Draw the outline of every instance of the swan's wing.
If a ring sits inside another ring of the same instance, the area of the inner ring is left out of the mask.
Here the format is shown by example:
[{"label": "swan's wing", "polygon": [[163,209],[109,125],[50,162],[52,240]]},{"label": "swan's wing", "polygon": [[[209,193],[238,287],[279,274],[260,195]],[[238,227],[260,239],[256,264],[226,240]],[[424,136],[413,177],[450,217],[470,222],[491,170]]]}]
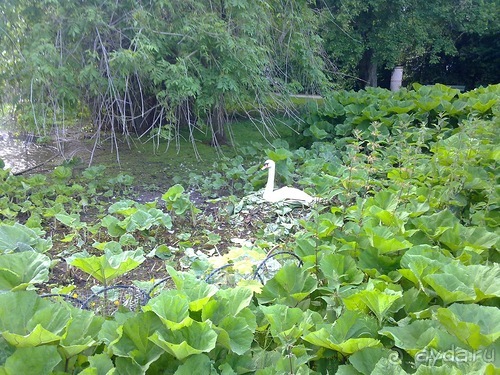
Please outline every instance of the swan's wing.
[{"label": "swan's wing", "polygon": [[273,195],[276,200],[274,201],[291,201],[300,203],[304,203],[308,204],[314,201],[314,198],[310,195],[299,189],[294,188],[290,187],[283,187],[283,188],[273,191]]}]

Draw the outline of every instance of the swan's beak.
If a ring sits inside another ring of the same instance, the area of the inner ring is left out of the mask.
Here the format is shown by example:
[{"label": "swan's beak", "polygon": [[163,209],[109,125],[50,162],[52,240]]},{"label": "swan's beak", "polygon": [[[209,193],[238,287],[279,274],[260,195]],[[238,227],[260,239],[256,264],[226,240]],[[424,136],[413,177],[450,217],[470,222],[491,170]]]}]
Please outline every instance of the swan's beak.
[{"label": "swan's beak", "polygon": [[269,168],[269,164],[265,163],[261,169],[262,170],[268,169]]}]

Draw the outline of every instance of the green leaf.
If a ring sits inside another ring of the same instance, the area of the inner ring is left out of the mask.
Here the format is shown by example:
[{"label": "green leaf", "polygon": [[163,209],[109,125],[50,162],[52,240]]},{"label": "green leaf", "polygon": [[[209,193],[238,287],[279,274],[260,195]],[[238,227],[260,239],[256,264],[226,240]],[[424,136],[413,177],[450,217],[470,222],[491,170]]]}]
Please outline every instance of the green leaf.
[{"label": "green leaf", "polygon": [[457,337],[471,348],[475,350],[489,345],[497,340],[500,336],[500,310],[495,307],[483,306],[472,304],[467,305],[458,303],[452,305],[447,308],[440,308],[437,312],[437,319],[445,326],[449,333]]},{"label": "green leaf", "polygon": [[91,181],[95,180],[103,175],[106,168],[107,167],[101,164],[99,165],[91,166],[82,171],[82,176],[86,179]]},{"label": "green leaf", "polygon": [[319,140],[325,139],[325,138],[329,137],[329,133],[323,129],[320,128],[316,125],[318,124],[314,124],[309,127],[309,130],[314,137]]},{"label": "green leaf", "polygon": [[459,301],[473,301],[476,299],[476,295],[473,287],[472,287],[467,283],[461,280],[455,274],[446,274],[434,274],[426,276],[423,280],[429,284],[443,300],[444,304],[448,304]]},{"label": "green leaf", "polygon": [[381,110],[382,110],[399,114],[403,113],[407,113],[416,107],[414,101],[408,100],[402,100],[398,101],[394,100],[388,100],[385,105],[381,104]]},{"label": "green leaf", "polygon": [[115,368],[113,374],[128,375],[144,375],[147,369],[147,366],[142,366],[135,361],[132,357],[116,357],[114,361]]},{"label": "green leaf", "polygon": [[363,375],[363,374],[355,369],[353,365],[349,364],[350,365],[342,365],[338,366],[338,368],[336,372],[336,375]]},{"label": "green leaf", "polygon": [[355,311],[357,310],[364,311],[366,307],[376,315],[380,324],[387,318],[386,314],[394,303],[402,297],[402,292],[395,292],[389,289],[382,291],[375,289],[370,290],[363,290],[357,293],[351,295],[343,299],[346,308]]},{"label": "green leaf", "polygon": [[317,245],[316,241],[312,238],[302,236],[304,237],[300,237],[295,240],[295,244],[296,246],[294,250],[296,254],[302,258],[311,257],[315,257],[315,256],[317,249]]},{"label": "green leaf", "polygon": [[431,365],[420,365],[417,370],[414,374],[417,375],[465,375],[464,373],[455,367],[449,364],[446,364],[441,366],[437,366],[433,364]]},{"label": "green leaf", "polygon": [[370,375],[405,375],[409,374],[397,363],[400,360],[394,361],[393,358],[398,355],[394,352],[389,355],[393,357],[385,358],[381,358],[379,359]]},{"label": "green leaf", "polygon": [[319,331],[313,332],[304,337],[304,340],[310,342],[311,344],[330,349],[337,351],[345,355],[349,355],[365,348],[370,347],[377,347],[381,345],[380,341],[372,338],[354,338],[348,339],[344,341],[339,342],[335,342],[334,340],[327,330],[323,328]]},{"label": "green leaf", "polygon": [[340,285],[353,284],[359,284],[363,281],[364,273],[356,267],[356,263],[353,258],[347,255],[338,254],[334,253],[330,253],[323,256],[320,261],[320,269],[323,275],[328,281],[329,287],[334,288]]},{"label": "green leaf", "polygon": [[441,102],[440,98],[436,98],[425,96],[423,96],[417,100],[415,104],[422,112],[428,112],[438,107]]},{"label": "green leaf", "polygon": [[[89,367],[80,373],[82,375],[112,375],[114,371],[114,365],[111,359],[106,353],[102,353],[100,354],[96,354],[88,357]],[[85,371],[92,369],[96,371],[92,373],[89,372],[87,374]]]},{"label": "green leaf", "polygon": [[48,256],[31,251],[25,251],[27,252],[0,255],[0,290],[22,290],[28,288],[34,284],[47,282],[49,278],[49,269],[51,264],[51,260]]},{"label": "green leaf", "polygon": [[193,321],[191,325],[177,330],[156,331],[148,338],[154,343],[167,352],[171,354],[180,360],[182,360],[192,355],[200,354],[204,352],[209,352],[216,347],[217,335],[208,322],[201,322]]},{"label": "green leaf", "polygon": [[349,357],[349,361],[357,371],[362,374],[369,375],[375,373],[381,359],[392,359],[389,364],[393,366],[388,366],[383,369],[387,372],[382,373],[387,375],[388,367],[392,367],[397,366],[396,362],[400,361],[399,353],[390,350],[384,347],[368,347],[356,352]]},{"label": "green leaf", "polygon": [[47,329],[43,328],[41,324],[37,324],[28,334],[21,334],[13,333],[6,331],[2,332],[2,335],[9,344],[19,348],[32,347],[48,344],[55,344],[59,342],[61,338],[61,336],[53,333]]},{"label": "green leaf", "polygon": [[323,110],[325,114],[326,115],[333,118],[338,117],[344,115],[344,107],[338,100],[331,96],[325,97],[325,101]]},{"label": "green leaf", "polygon": [[[133,235],[129,233],[124,233],[126,234],[121,235],[119,239],[119,243],[120,247],[125,246],[138,246],[139,244],[138,242]],[[165,245],[164,245],[162,246],[167,246]]]},{"label": "green leaf", "polygon": [[55,215],[55,218],[63,224],[69,228],[76,229],[80,229],[84,228],[85,224],[80,221],[80,215],[76,214],[72,214],[70,215],[64,212],[60,212]]},{"label": "green leaf", "polygon": [[497,103],[497,99],[490,99],[489,101],[487,96],[483,96],[485,97],[480,97],[479,99],[473,100],[472,108],[477,111],[481,113],[485,113],[486,112]]},{"label": "green leaf", "polygon": [[237,288],[223,289],[219,290],[211,300],[203,306],[202,313],[202,320],[210,319],[213,323],[217,325],[214,329],[218,335],[217,343],[236,353],[242,355],[249,350],[254,338],[254,333],[257,325],[255,316],[248,306],[250,304],[253,294],[251,290],[247,288],[235,287]]},{"label": "green leaf", "polygon": [[108,346],[118,341],[122,335],[123,331],[122,327],[126,320],[134,314],[130,312],[123,312],[117,311],[113,316],[113,320],[109,319],[105,320],[100,331],[98,335],[99,340],[104,343]]},{"label": "green leaf", "polygon": [[208,374],[217,374],[217,372],[213,365],[213,364],[209,357],[204,354],[197,354],[199,355],[194,355],[190,357],[181,365],[176,369],[175,375],[191,375],[199,373]]},{"label": "green leaf", "polygon": [[277,148],[274,150],[270,150],[266,152],[268,157],[269,158],[277,162],[280,161],[289,159],[292,157],[292,153],[288,150],[284,148]]},{"label": "green leaf", "polygon": [[399,270],[399,271],[403,276],[414,283],[417,287],[420,286],[426,276],[434,274],[440,271],[444,265],[451,261],[443,255],[441,253],[438,248],[427,245],[420,245],[414,247],[407,251],[405,253],[401,259],[401,266],[407,268]]},{"label": "green leaf", "polygon": [[162,199],[166,202],[165,203],[166,208],[170,211],[174,211],[176,215],[180,215],[184,214],[187,210],[195,210],[194,206],[190,200],[188,195],[184,193],[184,188],[179,184],[177,184],[169,188],[167,192],[162,195]]},{"label": "green leaf", "polygon": [[410,248],[413,244],[400,236],[395,235],[391,229],[387,227],[365,227],[364,229],[370,241],[370,245],[379,250],[380,254],[386,254],[384,253],[394,252]]},{"label": "green leaf", "polygon": [[175,202],[183,196],[184,190],[183,186],[179,184],[176,184],[169,188],[162,196],[162,200],[164,200],[166,204],[166,206],[168,210],[172,210],[173,206],[174,201]]},{"label": "green leaf", "polygon": [[7,253],[19,251],[25,251],[21,249],[28,249],[43,253],[51,249],[52,243],[50,239],[44,240],[32,229],[18,223],[11,225],[0,223],[0,253]]},{"label": "green leaf", "polygon": [[[3,368],[6,374],[29,374],[50,375],[54,374],[54,370],[61,361],[61,357],[59,355],[55,346],[40,346],[38,347],[33,347],[19,348],[9,357],[7,359]],[[0,368],[0,373],[2,369]]]},{"label": "green leaf", "polygon": [[315,222],[313,223],[314,229],[305,224],[305,227],[315,234],[320,238],[326,238],[332,235],[335,229],[342,226],[343,222],[342,218],[330,213],[326,213],[328,214],[323,214],[319,215]]},{"label": "green leaf", "polygon": [[489,298],[500,297],[500,264],[496,263],[493,263],[489,265],[471,265],[466,267],[466,271],[472,281],[476,295],[475,303],[476,302]]},{"label": "green leaf", "polygon": [[236,317],[243,309],[248,307],[253,297],[253,293],[249,288],[239,287],[222,289],[215,294],[214,299],[204,306],[202,312],[203,320],[209,319],[216,324],[217,324],[228,316]]},{"label": "green leaf", "polygon": [[405,326],[389,327],[385,327],[378,332],[392,339],[397,347],[403,349],[413,357],[423,350],[428,348],[432,348],[436,350],[446,350],[450,348],[454,345],[459,347],[460,341],[442,329],[442,327],[439,322],[430,320],[417,320]]},{"label": "green leaf", "polygon": [[188,297],[184,292],[176,290],[167,290],[149,301],[147,305],[143,307],[143,311],[152,311],[160,318],[167,328],[175,330],[186,326],[192,323],[192,320],[189,316],[189,301]]},{"label": "green leaf", "polygon": [[279,270],[272,279],[267,282],[262,291],[257,297],[260,303],[263,304],[272,302],[291,306],[295,306],[299,302],[308,297],[317,287],[317,280],[311,276],[307,270],[299,267],[295,263],[291,264],[287,264],[280,269]]},{"label": "green leaf", "polygon": [[419,290],[413,287],[403,292],[403,304],[404,308],[407,313],[419,312],[428,308],[431,300],[431,298]]},{"label": "green leaf", "polygon": [[127,223],[126,228],[127,232],[133,232],[137,230],[149,230],[154,223],[154,220],[149,213],[141,209],[139,209],[128,217],[126,221]]},{"label": "green leaf", "polygon": [[107,228],[108,230],[109,235],[113,237],[118,237],[123,235],[126,233],[125,224],[115,217],[110,215],[106,215],[103,219],[102,218],[101,225]]},{"label": "green leaf", "polygon": [[56,179],[65,180],[69,179],[72,175],[72,169],[68,167],[64,166],[57,166],[52,173],[52,174]]},{"label": "green leaf", "polygon": [[113,204],[108,208],[108,212],[112,214],[117,214],[122,215],[126,217],[133,215],[138,209],[136,206],[136,202],[132,200],[128,199],[124,199],[126,200],[121,200]]},{"label": "green leaf", "polygon": [[[314,323],[310,317],[299,308],[293,308],[283,305],[274,305],[269,307],[263,306],[260,307],[270,325],[270,332],[277,342],[283,345],[286,345],[296,340],[304,333],[314,326]],[[320,317],[318,321],[322,321]]]},{"label": "green leaf", "polygon": [[443,300],[447,304],[459,301],[478,301],[489,298],[494,298],[500,294],[500,286],[498,282],[498,276],[500,272],[500,267],[496,264],[489,266],[476,265],[466,266],[443,255],[439,249],[424,245],[420,245],[409,250],[402,256],[401,265],[409,268],[398,270],[404,277],[410,280],[421,289],[430,286]]},{"label": "green leaf", "polygon": [[198,279],[193,275],[188,273],[181,273],[169,266],[167,266],[167,272],[169,273],[177,288],[185,293],[189,300],[189,307],[191,311],[200,311],[203,307],[212,297],[217,291],[217,287],[213,285],[210,285]]},{"label": "green leaf", "polygon": [[379,347],[382,345],[379,340],[372,338],[376,336],[376,324],[372,319],[365,315],[357,312],[346,310],[337,320],[333,325],[326,325],[318,331],[312,332],[303,337],[304,340],[314,345],[338,351],[344,355],[349,355],[367,347]]},{"label": "green leaf", "polygon": [[104,321],[104,317],[96,316],[89,311],[76,308],[71,310],[71,319],[67,327],[67,330],[59,344],[60,352],[67,359],[72,357],[98,344],[97,337]]},{"label": "green leaf", "polygon": [[68,259],[69,264],[78,268],[95,278],[100,282],[106,285],[113,279],[126,273],[140,265],[145,259],[142,250],[139,249],[135,251],[127,251],[117,254],[111,254],[108,252],[101,256],[87,256],[84,254],[78,254]]},{"label": "green leaf", "polygon": [[460,231],[462,227],[458,219],[448,210],[444,210],[431,215],[424,215],[411,219],[417,228],[421,230],[433,240],[440,240],[440,238],[445,232],[450,231],[447,236],[447,243],[454,247],[461,242]]},{"label": "green leaf", "polygon": [[245,310],[245,312],[236,317],[228,316],[220,321],[218,325],[214,329],[217,334],[217,343],[228,349],[234,353],[239,355],[243,355],[250,350],[254,339],[255,330],[257,325],[255,321],[255,317],[250,310]]},{"label": "green leaf", "polygon": [[[62,338],[65,333],[68,322],[70,318],[70,313],[63,305],[51,303],[50,301],[42,299],[34,292],[28,291],[21,291],[19,292],[9,292],[0,294],[0,331],[7,342],[12,345],[18,347],[33,347],[41,345],[58,343]],[[16,310],[15,314],[12,313],[13,309],[22,305],[22,308]]]},{"label": "green leaf", "polygon": [[140,313],[135,314],[128,318],[119,329],[122,332],[118,339],[110,343],[109,347],[116,356],[130,358],[136,364],[140,366],[144,371],[156,360],[163,354],[163,350],[153,343],[150,339],[151,335],[155,335],[164,328],[161,321],[156,315],[151,312]]},{"label": "green leaf", "polygon": [[[170,215],[154,207],[152,207],[148,209],[147,213],[151,216],[153,224],[156,226],[162,226],[166,228],[167,229],[171,229],[172,227],[172,219]],[[190,203],[190,209],[192,206],[191,201]]]},{"label": "green leaf", "polygon": [[375,105],[369,105],[362,110],[362,115],[366,118],[371,121],[375,121],[378,120],[383,117],[384,113],[383,111],[379,111],[376,107]]},{"label": "green leaf", "polygon": [[462,228],[464,229],[461,234],[466,249],[470,249],[475,252],[480,253],[495,246],[499,240],[499,236],[497,234],[490,232],[484,228],[476,227],[472,227],[470,228]]}]

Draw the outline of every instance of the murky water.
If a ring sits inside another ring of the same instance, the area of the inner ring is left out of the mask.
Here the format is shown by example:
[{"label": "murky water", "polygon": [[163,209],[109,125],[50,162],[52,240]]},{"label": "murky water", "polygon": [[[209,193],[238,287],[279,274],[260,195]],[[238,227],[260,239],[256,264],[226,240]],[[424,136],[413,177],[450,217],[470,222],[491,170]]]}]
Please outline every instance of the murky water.
[{"label": "murky water", "polygon": [[43,145],[39,145],[33,142],[29,139],[24,140],[9,136],[9,134],[5,132],[0,132],[0,159],[2,159],[5,164],[5,168],[10,168],[14,174],[20,172],[40,164],[50,159],[57,153],[56,149],[51,146]]},{"label": "murky water", "polygon": [[[0,127],[0,158],[13,173],[17,173],[25,171],[36,166],[41,166],[30,171],[30,173],[40,173],[48,171],[61,163],[74,157],[80,160],[79,168],[83,169],[91,164],[102,164],[106,166],[110,176],[119,173],[124,173],[134,176],[138,184],[149,185],[160,185],[167,181],[171,185],[175,179],[187,180],[191,172],[202,173],[213,167],[213,163],[220,160],[220,154],[206,142],[200,141],[196,143],[196,150],[187,138],[181,137],[180,152],[176,145],[168,146],[163,142],[160,147],[149,140],[132,139],[130,148],[127,142],[120,140],[113,145],[109,142],[104,142],[96,146],[94,139],[90,138],[75,131],[67,134],[52,143],[40,145],[29,139],[19,139],[8,134],[6,129]],[[248,124],[243,122],[235,125],[234,133],[239,134],[241,139],[248,143],[262,141],[257,131],[248,131]],[[237,155],[237,151],[230,146],[222,146],[223,154],[230,157]]]}]

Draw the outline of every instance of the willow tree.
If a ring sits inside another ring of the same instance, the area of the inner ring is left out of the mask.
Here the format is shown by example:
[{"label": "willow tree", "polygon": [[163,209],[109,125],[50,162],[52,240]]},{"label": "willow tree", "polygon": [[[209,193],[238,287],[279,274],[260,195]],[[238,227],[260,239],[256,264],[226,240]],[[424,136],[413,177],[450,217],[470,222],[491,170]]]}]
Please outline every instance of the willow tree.
[{"label": "willow tree", "polygon": [[265,124],[269,110],[288,111],[287,94],[291,92],[317,92],[325,81],[322,71],[322,59],[318,57],[321,44],[316,31],[316,18],[307,0],[197,0],[99,1],[71,2],[60,0],[6,0],[0,7],[1,15],[5,20],[0,49],[6,68],[2,73],[1,81],[4,86],[16,87],[19,99],[17,103],[21,114],[32,119],[37,131],[47,132],[70,115],[88,113],[96,130],[109,130],[114,135],[135,132],[141,135],[153,130],[156,135],[171,138],[176,136],[181,127],[204,129],[211,135],[214,145],[227,141],[224,127],[232,111],[244,112],[252,118]]}]

